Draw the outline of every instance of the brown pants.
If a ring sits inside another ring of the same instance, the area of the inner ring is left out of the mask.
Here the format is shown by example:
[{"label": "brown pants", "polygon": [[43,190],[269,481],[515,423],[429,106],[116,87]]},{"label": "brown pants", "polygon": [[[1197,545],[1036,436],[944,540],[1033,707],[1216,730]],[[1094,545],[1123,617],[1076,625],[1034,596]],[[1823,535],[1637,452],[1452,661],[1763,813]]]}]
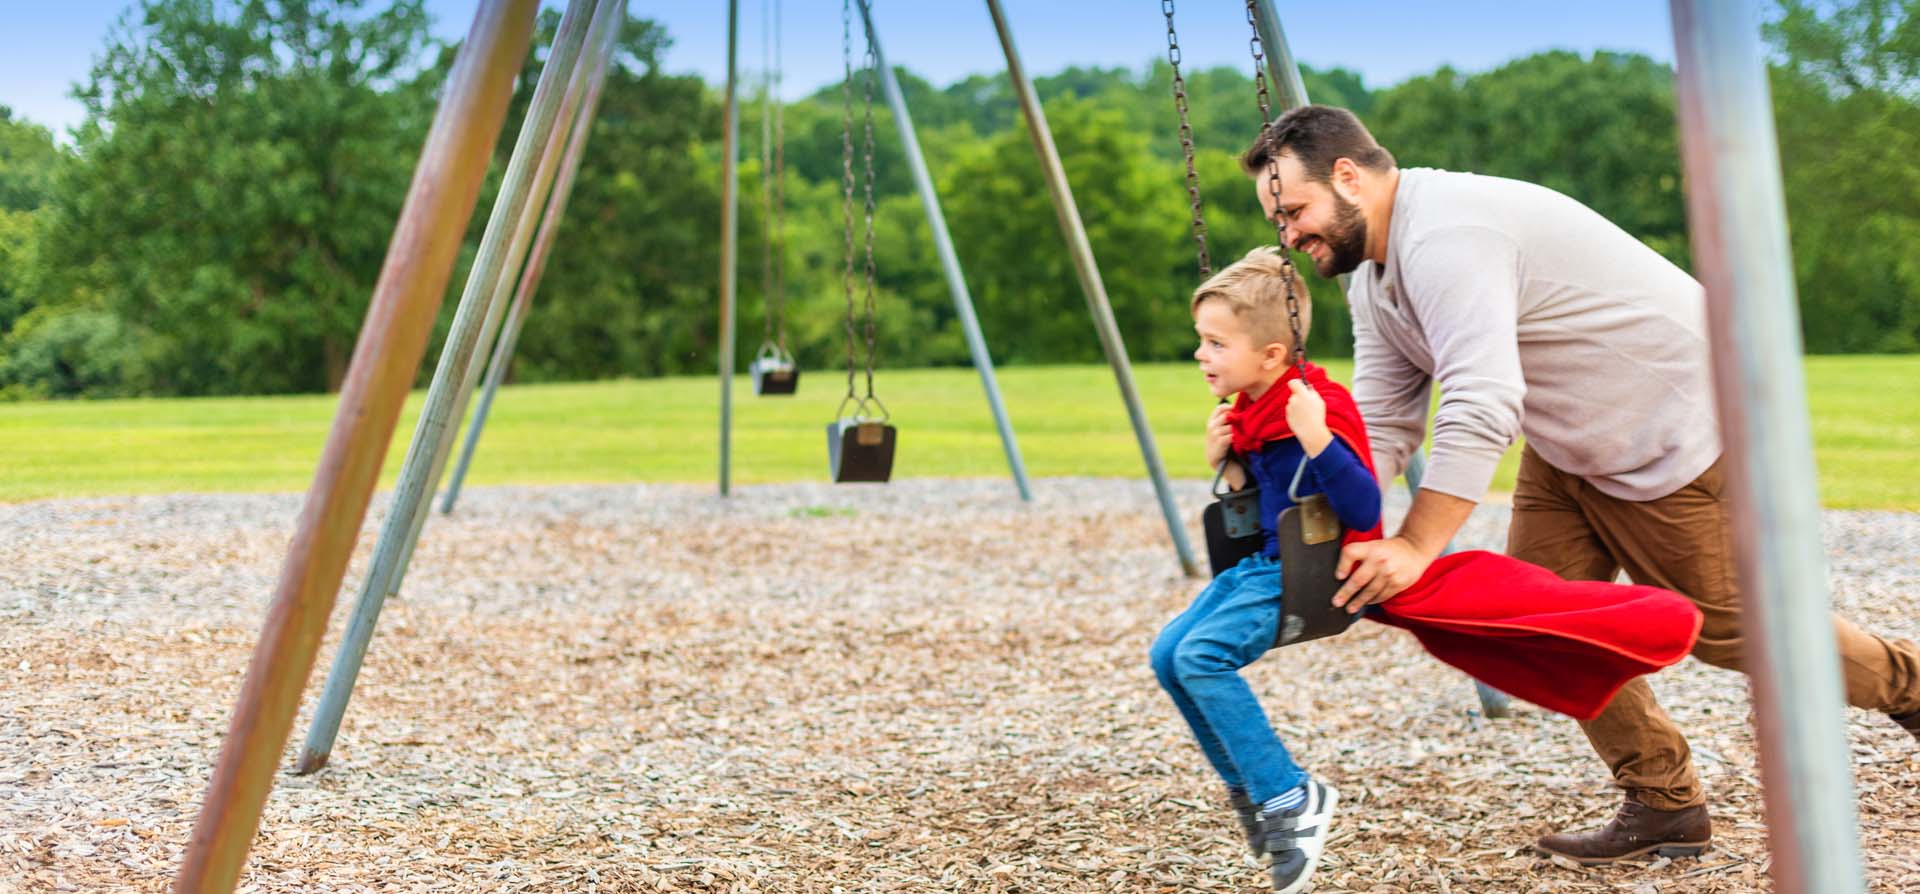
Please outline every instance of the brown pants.
[{"label": "brown pants", "polygon": [[[1575,580],[1610,580],[1623,568],[1634,582],[1673,590],[1689,598],[1704,614],[1703,629],[1691,654],[1710,665],[1742,671],[1742,608],[1738,594],[1720,462],[1674,494],[1640,503],[1607,496],[1581,478],[1554,468],[1527,446],[1517,476],[1507,553]],[[1581,723],[1591,743],[1612,771],[1616,783],[1650,808],[1671,810],[1705,803],[1685,738],[1657,702],[1644,677],[1624,687],[1596,719]],[[1920,710],[1920,646],[1909,640],[1891,641],[1872,635],[1836,615],[1834,619],[1848,702],[1854,706],[1898,714]]]}]

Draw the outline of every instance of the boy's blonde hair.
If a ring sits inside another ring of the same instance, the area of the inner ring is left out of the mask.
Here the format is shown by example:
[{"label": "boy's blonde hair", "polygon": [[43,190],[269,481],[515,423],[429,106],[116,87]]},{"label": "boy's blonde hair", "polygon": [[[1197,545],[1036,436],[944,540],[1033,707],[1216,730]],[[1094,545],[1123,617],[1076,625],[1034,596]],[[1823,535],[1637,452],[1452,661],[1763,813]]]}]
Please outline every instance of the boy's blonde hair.
[{"label": "boy's blonde hair", "polygon": [[[1190,310],[1196,314],[1203,303],[1212,300],[1223,301],[1254,338],[1256,346],[1277,343],[1286,345],[1290,351],[1294,348],[1287,305],[1285,263],[1276,247],[1268,246],[1252,250],[1241,259],[1210,277],[1193,294]],[[1303,341],[1311,329],[1311,304],[1305,285],[1296,271],[1293,280],[1300,316],[1300,331]]]}]

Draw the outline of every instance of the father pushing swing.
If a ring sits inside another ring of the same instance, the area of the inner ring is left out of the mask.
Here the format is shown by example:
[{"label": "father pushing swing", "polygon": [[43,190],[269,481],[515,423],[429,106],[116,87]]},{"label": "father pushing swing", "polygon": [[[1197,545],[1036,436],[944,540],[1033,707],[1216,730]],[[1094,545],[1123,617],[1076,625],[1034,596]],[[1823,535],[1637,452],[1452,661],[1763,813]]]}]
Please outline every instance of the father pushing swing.
[{"label": "father pushing swing", "polygon": [[[1320,276],[1347,275],[1355,341],[1354,395],[1370,435],[1374,464],[1382,481],[1395,477],[1426,434],[1430,389],[1440,384],[1430,469],[1397,535],[1345,547],[1341,566],[1349,571],[1334,601],[1352,610],[1392,599],[1425,574],[1486,491],[1502,453],[1522,434],[1526,440],[1513,501],[1507,553],[1573,580],[1610,580],[1622,569],[1635,581],[1684,594],[1705,616],[1693,656],[1719,667],[1742,670],[1742,625],[1711,385],[1703,288],[1685,272],[1581,203],[1544,187],[1506,179],[1429,169],[1401,169],[1354,115],[1342,109],[1308,105],[1289,112],[1261,133],[1241,161],[1268,216],[1283,224],[1287,247],[1310,254]],[[1704,795],[1684,736],[1660,707],[1645,680],[1635,679],[1582,727],[1626,796],[1615,817],[1599,830],[1543,836],[1535,849],[1594,865],[1657,851],[1696,851],[1711,840]],[[1837,615],[1833,617],[1850,705],[1886,713],[1920,739],[1920,644],[1874,636]]]}]

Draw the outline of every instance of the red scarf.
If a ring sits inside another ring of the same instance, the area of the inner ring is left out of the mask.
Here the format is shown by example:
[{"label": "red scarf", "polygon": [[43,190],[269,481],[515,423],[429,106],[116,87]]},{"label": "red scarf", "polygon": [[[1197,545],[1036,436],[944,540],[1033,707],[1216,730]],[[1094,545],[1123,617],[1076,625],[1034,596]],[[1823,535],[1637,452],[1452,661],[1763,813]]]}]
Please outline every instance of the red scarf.
[{"label": "red scarf", "polygon": [[[1270,443],[1295,436],[1286,419],[1285,408],[1292,394],[1289,382],[1302,379],[1319,395],[1326,407],[1326,422],[1329,430],[1353,451],[1370,473],[1374,472],[1369,441],[1361,414],[1349,391],[1329,378],[1323,368],[1307,361],[1303,378],[1299,366],[1292,366],[1256,401],[1241,393],[1227,415],[1234,450],[1244,456],[1250,455]],[[1381,528],[1377,525],[1369,531],[1348,531],[1342,543],[1381,539]]]}]

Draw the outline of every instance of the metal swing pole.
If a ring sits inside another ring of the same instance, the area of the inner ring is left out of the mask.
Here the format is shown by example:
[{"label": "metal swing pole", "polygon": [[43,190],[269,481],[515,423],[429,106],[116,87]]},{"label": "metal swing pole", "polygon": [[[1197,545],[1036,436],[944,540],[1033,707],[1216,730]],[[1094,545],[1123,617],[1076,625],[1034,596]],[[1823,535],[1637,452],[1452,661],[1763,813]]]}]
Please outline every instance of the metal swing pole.
[{"label": "metal swing pole", "polygon": [[[1273,0],[1253,0],[1255,7],[1254,25],[1260,38],[1270,82],[1277,88],[1282,112],[1307,105],[1310,101],[1298,63],[1292,53]],[[1475,678],[1476,693],[1484,715],[1490,718],[1504,718],[1511,714],[1510,697]],[[1404,476],[1410,494],[1417,494],[1425,472],[1426,458],[1423,450],[1416,449],[1409,457]],[[1337,279],[1344,293],[1348,276],[1342,273]]]},{"label": "metal swing pole", "polygon": [[1106,291],[1039,101],[1021,65],[1007,22],[998,0],[986,1],[1005,55],[1009,76],[1020,102],[1062,230],[1106,356],[1113,371],[1184,574],[1190,577],[1202,576],[1180,517],[1133,379],[1125,345],[1117,327]]},{"label": "metal swing pole", "polygon": [[[568,137],[566,150],[509,313],[489,364],[484,389],[474,409],[459,456],[442,501],[441,512],[452,513],[496,393],[507,373],[534,294],[540,283],[557,230],[563,217],[596,112],[618,38],[617,30],[608,35],[609,47],[592,61],[586,91]],[[624,19],[624,9],[618,18]]]},{"label": "metal swing pole", "polygon": [[494,333],[503,311],[510,270],[516,270],[532,231],[530,218],[539,210],[532,195],[547,188],[559,155],[555,121],[566,121],[585,79],[579,62],[591,18],[597,35],[620,0],[570,0],[525,118],[419,418],[363,586],[336,654],[297,764],[296,773],[312,773],[325,765],[385,600],[398,590],[451,444],[453,430],[478,375],[476,346]]},{"label": "metal swing pole", "polygon": [[307,679],[411,382],[418,369],[513,91],[513,82],[530,41],[537,5],[536,0],[492,0],[482,3],[455,62],[419,160],[364,321],[328,438],[300,515],[281,575],[172,890],[181,894],[215,894],[234,890],[256,830]]},{"label": "metal swing pole", "polygon": [[738,0],[728,0],[728,58],[724,105],[722,179],[719,362],[720,409],[718,490],[721,497],[730,496],[732,383],[735,363],[735,315],[737,276],[738,204],[737,168],[739,117],[737,91]]},{"label": "metal swing pole", "polygon": [[1723,0],[1671,0],[1676,52],[1676,98],[1696,269],[1706,291],[1717,404],[1725,445],[1732,534],[1746,613],[1746,660],[1753,688],[1775,889],[1783,894],[1855,894],[1864,891],[1839,659],[1836,652],[1803,369],[1800,328],[1772,106],[1758,28],[1762,17],[1752,3]]},{"label": "metal swing pole", "polygon": [[871,45],[882,86],[899,131],[906,159],[927,216],[931,233],[970,352],[991,409],[1016,486],[1023,501],[1032,501],[1031,491],[1023,461],[995,375],[994,367],[959,262],[954,246],[901,89],[895,74],[884,56],[871,15],[869,0],[858,0],[868,40]]}]

